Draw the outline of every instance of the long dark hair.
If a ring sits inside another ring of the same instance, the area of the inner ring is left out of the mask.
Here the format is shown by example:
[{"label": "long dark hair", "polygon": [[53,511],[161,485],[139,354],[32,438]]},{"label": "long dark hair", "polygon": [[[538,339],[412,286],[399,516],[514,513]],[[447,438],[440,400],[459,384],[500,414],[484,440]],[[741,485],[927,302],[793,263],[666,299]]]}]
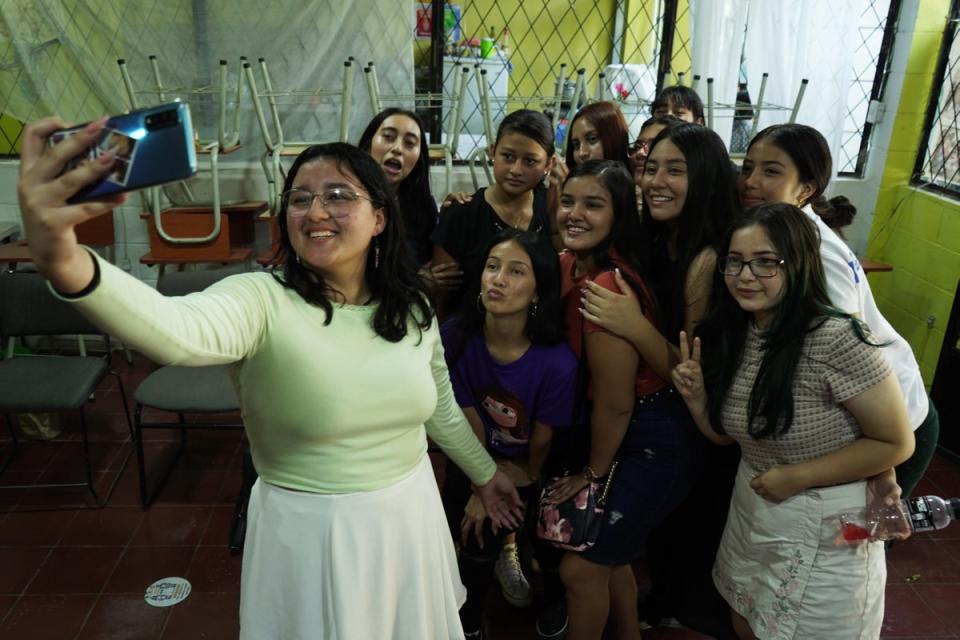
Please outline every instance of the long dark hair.
[{"label": "long dark hair", "polygon": [[[412,227],[418,237],[429,238],[436,223],[437,208],[430,189],[429,176],[429,153],[425,125],[419,115],[412,111],[394,107],[390,107],[376,114],[362,133],[357,146],[370,153],[373,139],[383,122],[388,118],[394,115],[404,116],[414,121],[419,128],[420,144],[420,153],[417,161],[409,174],[397,186],[396,190],[401,210],[408,228]],[[426,256],[417,256],[418,262]]]},{"label": "long dark hair", "polygon": [[[564,340],[560,293],[560,269],[558,255],[550,243],[533,232],[507,227],[496,235],[486,248],[483,261],[484,265],[493,248],[507,242],[516,242],[528,255],[532,264],[538,301],[535,312],[531,311],[527,318],[525,334],[532,344],[543,345],[559,344]],[[482,333],[486,312],[478,302],[481,287],[480,276],[466,286],[458,321],[461,338],[454,350],[451,362],[457,362],[469,337]]]},{"label": "long dark hair", "polygon": [[[616,266],[610,256],[611,248],[615,249],[622,260],[647,283],[649,277],[646,268],[638,253],[641,235],[641,219],[637,211],[636,193],[633,179],[626,167],[618,161],[591,159],[572,168],[565,183],[576,178],[594,176],[600,180],[611,196],[614,218],[611,230],[607,237],[592,249],[591,256],[596,266],[602,270],[613,270]],[[639,296],[643,309],[651,308],[658,312],[653,296],[627,273],[621,273],[623,277]]]},{"label": "long dark hair", "polygon": [[[861,322],[831,306],[819,251],[820,239],[818,230],[802,211],[787,203],[772,203],[753,206],[736,219],[724,237],[720,255],[726,255],[734,232],[755,225],[761,227],[784,262],[780,267],[784,280],[784,291],[770,324],[762,333],[762,359],[748,404],[748,433],[755,439],[782,436],[790,430],[794,416],[793,386],[807,334],[817,329],[830,317],[848,318],[856,335],[870,345]],[[709,390],[708,409],[711,424],[716,431],[723,433],[722,408],[740,366],[752,314],[743,310],[727,290],[724,276],[718,269],[714,276],[711,311],[694,331],[704,342],[702,362],[705,386]]]},{"label": "long dark hair", "polygon": [[796,124],[782,124],[768,127],[761,131],[752,139],[747,148],[747,153],[757,141],[762,141],[774,145],[789,156],[797,168],[800,182],[813,182],[815,190],[812,196],[807,200],[815,212],[830,228],[838,231],[852,223],[856,214],[856,208],[845,196],[836,196],[828,200],[824,194],[832,176],[832,159],[827,141],[819,131],[806,125]]},{"label": "long dark hair", "polygon": [[[400,342],[407,334],[411,318],[421,331],[430,328],[433,313],[428,301],[425,285],[417,274],[417,268],[405,242],[403,223],[396,197],[381,168],[369,154],[347,143],[329,143],[309,147],[297,157],[287,175],[283,188],[284,192],[290,190],[300,169],[304,164],[323,158],[335,162],[339,171],[351,171],[367,190],[373,207],[383,208],[386,222],[383,230],[374,240],[380,246],[379,267],[375,266],[375,251],[368,251],[365,273],[367,284],[378,304],[373,321],[373,328],[378,335],[391,342]],[[326,315],[325,324],[330,324],[334,309],[328,296],[336,292],[320,275],[300,263],[291,243],[286,219],[287,205],[284,198],[278,217],[281,240],[278,253],[282,267],[273,270],[274,277],[286,287],[295,291],[307,302],[322,308]]]},{"label": "long dark hair", "polygon": [[[703,125],[684,123],[666,127],[659,133],[650,146],[650,154],[662,140],[669,140],[683,153],[687,167],[687,191],[680,217],[674,224],[656,220],[651,216],[648,205],[642,211],[642,257],[648,274],[654,277],[652,284],[660,303],[666,336],[676,336],[685,323],[686,303],[685,295],[687,279],[691,263],[707,247],[717,250],[726,229],[739,209],[735,177],[726,148],[718,135]],[[676,260],[671,260],[669,250],[670,241],[675,242]]]},{"label": "long dark hair", "polygon": [[[593,125],[603,146],[604,159],[621,161],[626,166],[628,161],[629,130],[624,115],[614,103],[607,101],[589,103],[577,112],[567,129],[568,135],[572,133],[573,127],[579,118],[584,118]],[[565,159],[568,167],[574,167],[577,161],[574,154],[573,145],[568,142]]]}]

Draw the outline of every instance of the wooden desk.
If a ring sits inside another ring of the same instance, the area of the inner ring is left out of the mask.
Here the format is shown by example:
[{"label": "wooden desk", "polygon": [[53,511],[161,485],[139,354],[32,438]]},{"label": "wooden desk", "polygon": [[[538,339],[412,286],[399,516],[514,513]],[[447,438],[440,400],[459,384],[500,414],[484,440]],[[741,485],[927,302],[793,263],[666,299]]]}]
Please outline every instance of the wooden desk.
[{"label": "wooden desk", "polygon": [[12,272],[16,270],[16,265],[19,264],[33,262],[25,241],[11,243],[0,244],[0,264],[7,263],[8,267],[8,271]]},{"label": "wooden desk", "polygon": [[[147,220],[150,244],[150,253],[157,259],[172,259],[178,262],[209,262],[229,260],[233,249],[254,243],[254,219],[268,209],[267,203],[262,201],[250,202],[222,205],[220,234],[211,241],[201,244],[169,244],[159,236],[151,213],[141,214],[141,218]],[[214,221],[211,207],[174,207],[160,212],[165,232],[175,238],[204,237],[212,231]]]},{"label": "wooden desk", "polygon": [[862,268],[865,273],[878,272],[889,272],[893,270],[893,266],[889,264],[871,260],[864,258],[858,258]]},{"label": "wooden desk", "polygon": [[227,256],[218,256],[205,255],[199,252],[189,257],[175,256],[156,256],[150,251],[139,259],[140,263],[149,266],[160,266],[159,275],[163,275],[166,265],[177,265],[178,270],[182,270],[185,265],[189,264],[212,263],[217,263],[225,265],[248,262],[252,256],[253,250],[249,247],[238,247],[232,249]]}]

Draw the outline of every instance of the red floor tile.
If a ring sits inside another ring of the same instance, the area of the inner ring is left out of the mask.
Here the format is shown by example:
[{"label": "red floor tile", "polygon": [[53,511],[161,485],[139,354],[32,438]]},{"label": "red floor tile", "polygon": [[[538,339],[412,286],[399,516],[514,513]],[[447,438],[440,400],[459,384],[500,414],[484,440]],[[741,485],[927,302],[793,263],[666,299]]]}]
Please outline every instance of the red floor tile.
[{"label": "red floor tile", "polygon": [[206,640],[236,640],[239,634],[239,593],[192,593],[185,601],[173,607],[163,636],[163,640],[181,640],[185,638],[202,638]]},{"label": "red floor tile", "polygon": [[960,466],[954,465],[928,469],[925,477],[938,487],[940,491],[936,494],[946,498],[955,497],[960,497]]},{"label": "red floor tile", "polygon": [[136,546],[193,546],[199,542],[206,527],[211,511],[211,507],[199,506],[171,506],[154,504],[146,514],[130,544]]},{"label": "red floor tile", "polygon": [[12,640],[62,640],[75,637],[79,631],[96,598],[92,595],[58,595],[56,596],[23,596],[8,613],[0,627],[0,638]]},{"label": "red floor tile", "polygon": [[933,585],[914,584],[913,588],[920,598],[946,625],[953,634],[960,634],[960,583]]},{"label": "red floor tile", "polygon": [[0,520],[0,546],[55,546],[61,538],[65,529],[76,515],[74,511],[48,511],[47,512],[9,513]]},{"label": "red floor tile", "polygon": [[234,506],[217,506],[212,509],[212,514],[210,520],[201,540],[200,544],[206,546],[222,547],[225,548],[229,543],[230,530],[233,522],[234,514]]},{"label": "red floor tile", "polygon": [[235,505],[242,489],[243,481],[243,475],[241,469],[236,469],[225,474],[224,481],[221,487],[217,502],[222,505]]},{"label": "red floor tile", "polygon": [[110,506],[115,507],[133,507],[140,508],[138,469],[135,456],[133,457],[128,464],[117,484],[110,500]]},{"label": "red floor tile", "polygon": [[130,540],[143,519],[145,514],[139,509],[111,507],[101,510],[95,510],[79,512],[66,530],[60,542],[60,546],[125,546]]},{"label": "red floor tile", "polygon": [[186,574],[195,550],[191,547],[131,547],[126,550],[106,585],[104,592],[112,594],[128,593],[143,594],[148,586],[157,580],[168,577],[181,577]]},{"label": "red floor tile", "polygon": [[26,441],[20,440],[15,456],[8,466],[8,471],[43,471],[56,456],[64,445],[64,442],[58,440],[50,441]]},{"label": "red floor tile", "polygon": [[20,596],[6,595],[0,595],[0,623],[1,625],[5,617],[19,599]]},{"label": "red floor tile", "polygon": [[911,636],[936,637],[952,637],[952,634],[947,627],[920,598],[908,584],[888,584],[886,591],[885,614],[882,629],[883,637]]},{"label": "red floor tile", "polygon": [[161,635],[164,623],[169,615],[171,608],[159,608],[148,605],[141,594],[135,595],[104,595],[98,600],[81,632],[78,640],[157,640]]},{"label": "red floor tile", "polygon": [[[119,469],[127,452],[131,450],[131,445],[118,442],[89,442],[91,468],[95,471],[115,471]],[[47,474],[53,469],[63,469],[82,473],[85,469],[84,448],[82,442],[66,442],[58,454],[50,463],[46,470]]]},{"label": "red floor tile", "polygon": [[117,547],[65,547],[54,549],[36,576],[27,587],[26,593],[31,595],[54,594],[99,594],[112,572],[123,550]]},{"label": "red floor tile", "polygon": [[[42,472],[38,471],[11,471],[7,469],[0,478],[0,515],[14,509],[26,491],[25,489],[13,489],[9,487],[29,485],[34,484]],[[0,451],[0,459],[3,459],[4,454]]]},{"label": "red floor tile", "polygon": [[37,574],[50,553],[51,549],[41,548],[30,549],[14,548],[0,548],[0,594],[19,595]]},{"label": "red floor tile", "polygon": [[173,469],[156,498],[156,505],[194,504],[201,505],[212,505],[217,504],[221,488],[227,474],[236,472],[194,470],[190,469]]},{"label": "red floor tile", "polygon": [[950,556],[940,542],[917,534],[909,539],[895,544],[887,554],[888,576],[888,584],[905,583],[908,579],[916,584],[948,583],[957,581],[960,576],[960,559]]},{"label": "red floor tile", "polygon": [[186,576],[195,592],[239,592],[241,571],[241,556],[231,556],[226,546],[218,547],[198,547]]}]

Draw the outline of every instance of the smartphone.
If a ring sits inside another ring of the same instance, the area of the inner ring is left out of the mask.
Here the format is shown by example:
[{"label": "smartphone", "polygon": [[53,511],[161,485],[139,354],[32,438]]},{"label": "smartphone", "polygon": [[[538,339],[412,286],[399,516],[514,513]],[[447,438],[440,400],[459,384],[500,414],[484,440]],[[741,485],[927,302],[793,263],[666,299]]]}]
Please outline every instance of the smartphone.
[{"label": "smartphone", "polygon": [[[112,172],[103,179],[86,187],[74,195],[68,202],[82,202],[142,188],[186,179],[197,174],[197,162],[189,106],[185,103],[178,101],[110,117],[99,137],[85,153],[67,162],[62,173],[67,172],[84,163],[96,159],[105,152],[112,151],[116,157]],[[68,129],[55,131],[47,140],[51,147],[82,130],[86,124]]]}]

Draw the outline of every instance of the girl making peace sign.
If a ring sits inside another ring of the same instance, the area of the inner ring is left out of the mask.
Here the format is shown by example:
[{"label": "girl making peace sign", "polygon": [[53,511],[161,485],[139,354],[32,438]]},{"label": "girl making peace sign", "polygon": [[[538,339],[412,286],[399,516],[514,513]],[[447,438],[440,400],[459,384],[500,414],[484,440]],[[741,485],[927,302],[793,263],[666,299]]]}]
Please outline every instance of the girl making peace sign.
[{"label": "girl making peace sign", "polygon": [[734,223],[721,248],[710,313],[699,327],[691,349],[685,332],[681,333],[681,362],[671,374],[700,431],[717,444],[739,444],[743,453],[726,526],[713,571],[714,583],[733,610],[733,623],[740,638],[876,638],[880,632],[886,570],[883,543],[869,542],[854,546],[836,544],[840,513],[865,507],[865,479],[907,459],[915,446],[903,398],[894,375],[862,323],[830,306],[818,251],[817,231],[801,210],[781,203],[753,207]]}]

